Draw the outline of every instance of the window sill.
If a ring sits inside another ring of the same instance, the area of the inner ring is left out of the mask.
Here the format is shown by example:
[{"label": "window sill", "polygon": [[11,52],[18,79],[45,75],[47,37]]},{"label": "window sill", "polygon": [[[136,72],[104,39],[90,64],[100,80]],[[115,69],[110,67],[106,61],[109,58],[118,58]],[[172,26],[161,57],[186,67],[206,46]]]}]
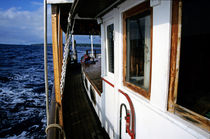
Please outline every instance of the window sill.
[{"label": "window sill", "polygon": [[149,100],[130,89],[125,86],[121,87],[123,88],[118,88],[129,95],[131,99],[133,99],[140,103],[155,113],[159,115],[173,124],[184,130],[196,138],[209,138],[210,134],[209,136],[208,131],[205,130],[185,120],[180,117],[179,116],[167,111],[163,111],[159,108],[152,104],[151,104]]}]

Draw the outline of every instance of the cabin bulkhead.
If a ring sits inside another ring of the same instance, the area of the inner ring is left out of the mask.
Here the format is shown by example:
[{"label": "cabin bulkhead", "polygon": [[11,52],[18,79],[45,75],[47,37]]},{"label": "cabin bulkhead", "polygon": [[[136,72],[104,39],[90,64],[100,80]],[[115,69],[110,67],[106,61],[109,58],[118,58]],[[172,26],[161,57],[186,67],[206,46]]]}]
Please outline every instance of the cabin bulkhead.
[{"label": "cabin bulkhead", "polygon": [[[209,48],[208,39],[210,36],[210,31],[207,10],[209,7],[208,3],[195,1],[141,1],[133,0],[131,1],[126,1],[114,8],[102,17],[101,32],[101,73],[103,90],[100,96],[95,89],[96,102],[93,106],[100,119],[103,126],[109,134],[110,138],[179,138],[209,138],[210,122],[210,91],[208,85],[210,76],[208,46]],[[86,78],[90,89],[87,92],[91,90],[92,83]],[[130,115],[130,121],[126,121],[125,117]],[[122,105],[126,105],[127,109],[121,109]]]}]

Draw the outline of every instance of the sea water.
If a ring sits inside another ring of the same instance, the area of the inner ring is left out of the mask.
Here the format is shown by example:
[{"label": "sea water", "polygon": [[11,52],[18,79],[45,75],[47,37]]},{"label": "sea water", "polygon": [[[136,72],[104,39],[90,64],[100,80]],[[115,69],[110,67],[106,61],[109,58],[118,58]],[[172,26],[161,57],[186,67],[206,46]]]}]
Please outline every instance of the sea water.
[{"label": "sea water", "polygon": [[[0,138],[46,138],[44,130],[46,126],[45,95],[44,70],[43,47],[39,46],[15,45],[1,45],[0,48]],[[49,88],[51,92],[53,82],[53,72],[52,51],[51,47],[48,47],[48,66]]]},{"label": "sea water", "polygon": [[[44,52],[43,46],[19,45],[0,45],[0,138],[46,138],[45,130],[46,126],[45,96],[44,71],[44,60],[43,56]],[[52,91],[53,81],[53,68],[52,47],[48,46],[48,71],[49,93],[53,92]],[[91,48],[86,46],[87,47],[77,47],[78,57],[78,61],[80,61],[80,58],[84,55],[86,50]],[[99,52],[101,48],[97,48]]]}]

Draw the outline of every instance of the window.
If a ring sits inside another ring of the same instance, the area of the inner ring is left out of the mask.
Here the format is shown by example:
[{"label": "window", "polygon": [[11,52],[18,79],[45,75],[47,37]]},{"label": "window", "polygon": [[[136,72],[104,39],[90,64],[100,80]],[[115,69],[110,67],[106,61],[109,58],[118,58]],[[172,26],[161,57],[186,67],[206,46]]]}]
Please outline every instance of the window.
[{"label": "window", "polygon": [[210,131],[210,90],[209,86],[210,72],[210,53],[209,55],[210,21],[206,19],[209,17],[208,10],[210,6],[207,2],[189,1],[185,1],[179,2],[178,0],[173,2],[172,32],[172,38],[171,61],[170,80],[169,103],[168,107],[170,112],[172,112],[193,123]]},{"label": "window", "polygon": [[112,25],[108,25],[107,28],[107,42],[108,56],[108,71],[112,73],[114,73],[114,39],[113,35],[114,31],[114,24],[110,24]]},{"label": "window", "polygon": [[148,2],[145,2],[127,11],[123,14],[124,25],[124,55],[123,53],[124,61],[124,85],[139,93],[148,98],[149,98],[150,93],[150,83],[151,61],[151,31],[152,26],[151,19],[152,18],[151,13],[151,9]]}]

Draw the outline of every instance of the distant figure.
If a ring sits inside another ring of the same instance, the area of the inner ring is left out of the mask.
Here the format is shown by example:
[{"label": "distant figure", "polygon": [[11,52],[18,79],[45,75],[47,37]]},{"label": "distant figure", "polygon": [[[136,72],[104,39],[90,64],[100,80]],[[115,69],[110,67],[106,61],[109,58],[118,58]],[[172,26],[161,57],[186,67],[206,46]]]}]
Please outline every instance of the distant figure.
[{"label": "distant figure", "polygon": [[88,63],[90,61],[91,57],[89,55],[85,54],[81,60],[81,63]]}]

